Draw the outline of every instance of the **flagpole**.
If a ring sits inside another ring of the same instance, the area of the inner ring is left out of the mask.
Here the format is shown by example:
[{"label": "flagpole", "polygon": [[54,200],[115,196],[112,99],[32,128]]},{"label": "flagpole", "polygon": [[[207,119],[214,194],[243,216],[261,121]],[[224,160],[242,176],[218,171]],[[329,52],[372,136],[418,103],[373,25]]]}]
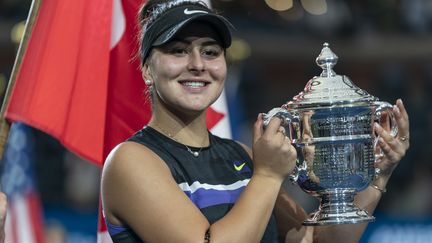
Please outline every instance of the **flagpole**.
[{"label": "flagpole", "polygon": [[3,157],[5,144],[6,144],[9,133],[10,128],[10,124],[5,118],[5,113],[16,79],[23,57],[28,45],[28,43],[33,26],[37,17],[42,0],[33,0],[30,9],[28,17],[26,23],[24,32],[18,49],[16,58],[13,67],[11,76],[8,83],[2,104],[0,112],[0,159]]}]

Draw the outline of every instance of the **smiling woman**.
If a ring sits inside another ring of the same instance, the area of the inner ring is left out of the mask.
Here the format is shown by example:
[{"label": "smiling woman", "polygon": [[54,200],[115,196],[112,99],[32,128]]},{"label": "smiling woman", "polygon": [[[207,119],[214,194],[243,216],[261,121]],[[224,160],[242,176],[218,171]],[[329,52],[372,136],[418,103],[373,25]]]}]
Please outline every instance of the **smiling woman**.
[{"label": "smiling woman", "polygon": [[224,54],[224,50],[216,33],[209,25],[203,22],[193,22],[179,32],[171,41],[152,50],[148,62],[143,65],[143,74],[146,80],[153,80],[153,90],[159,94],[153,98],[153,106],[156,112],[161,112],[164,105],[166,109],[173,111],[174,106],[182,112],[202,112],[219,97],[223,89],[227,72]]},{"label": "smiling woman", "polygon": [[[149,123],[125,142],[117,146],[109,155],[104,166],[102,178],[102,200],[105,219],[113,242],[275,242],[289,240],[296,242],[324,239],[332,241],[339,238],[348,241],[358,241],[365,226],[337,227],[335,232],[331,227],[316,230],[300,225],[307,216],[305,211],[295,203],[281,187],[283,181],[293,170],[296,159],[296,151],[282,129],[280,119],[275,117],[269,123],[264,131],[262,116],[258,116],[253,133],[253,150],[235,141],[218,137],[210,133],[206,127],[206,110],[221,94],[227,74],[225,51],[231,44],[230,23],[223,17],[215,13],[202,2],[190,1],[164,1],[150,0],[143,6],[140,16],[143,31],[140,50],[142,74],[152,96],[153,113]],[[372,188],[361,196],[359,206],[373,210],[381,195]],[[398,121],[403,129],[408,129],[407,116],[402,103],[398,103],[399,110]],[[388,167],[396,165],[401,156],[395,156]],[[387,139],[386,131],[378,130],[378,134]],[[406,149],[398,146],[398,154]],[[388,149],[395,150],[392,144]]]}]

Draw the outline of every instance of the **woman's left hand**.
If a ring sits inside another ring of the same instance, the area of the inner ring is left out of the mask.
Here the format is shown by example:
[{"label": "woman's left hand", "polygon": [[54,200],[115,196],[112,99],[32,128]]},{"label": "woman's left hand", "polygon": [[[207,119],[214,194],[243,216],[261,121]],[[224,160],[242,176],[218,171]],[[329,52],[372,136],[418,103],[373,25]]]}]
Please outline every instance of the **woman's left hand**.
[{"label": "woman's left hand", "polygon": [[375,164],[375,167],[379,169],[381,175],[386,176],[390,176],[393,171],[396,167],[406,152],[409,147],[409,120],[408,115],[401,99],[397,99],[396,104],[393,108],[393,113],[394,113],[398,128],[398,133],[396,137],[390,135],[389,131],[383,128],[384,124],[379,124],[375,123],[375,131],[379,137],[378,143],[379,147],[382,151],[384,156],[378,159]]}]

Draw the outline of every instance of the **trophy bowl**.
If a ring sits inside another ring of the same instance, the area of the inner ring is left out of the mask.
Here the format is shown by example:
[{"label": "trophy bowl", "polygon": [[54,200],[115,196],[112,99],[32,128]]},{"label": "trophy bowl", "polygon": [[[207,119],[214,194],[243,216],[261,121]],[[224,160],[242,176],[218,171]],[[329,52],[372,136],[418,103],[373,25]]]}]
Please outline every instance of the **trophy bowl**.
[{"label": "trophy bowl", "polygon": [[281,118],[287,135],[297,150],[298,157],[296,167],[289,177],[294,182],[304,191],[320,200],[320,208],[302,223],[306,225],[325,225],[361,223],[374,221],[374,217],[354,204],[354,197],[358,192],[367,188],[375,176],[374,162],[382,153],[377,145],[378,138],[374,132],[373,126],[374,122],[387,123],[393,136],[397,135],[397,128],[391,104],[382,101],[359,88],[346,76],[336,74],[332,68],[337,62],[338,58],[330,49],[328,44],[324,43],[323,49],[315,61],[323,70],[321,75],[313,78],[306,84],[304,90],[280,107],[274,108],[264,115],[264,127],[266,127],[272,117],[276,116]]}]

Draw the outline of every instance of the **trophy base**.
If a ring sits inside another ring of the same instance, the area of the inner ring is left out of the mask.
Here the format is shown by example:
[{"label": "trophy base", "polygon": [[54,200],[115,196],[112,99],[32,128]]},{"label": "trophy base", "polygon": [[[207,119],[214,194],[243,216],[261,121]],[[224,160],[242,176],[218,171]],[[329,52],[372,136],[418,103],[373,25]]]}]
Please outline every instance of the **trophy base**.
[{"label": "trophy base", "polygon": [[355,190],[336,189],[338,190],[328,191],[320,193],[321,199],[321,204],[318,211],[312,213],[310,218],[305,220],[302,225],[311,226],[322,226],[326,225],[347,224],[351,224],[373,222],[375,219],[375,217],[371,216],[364,210],[360,209],[353,203],[355,194],[356,194]]}]

